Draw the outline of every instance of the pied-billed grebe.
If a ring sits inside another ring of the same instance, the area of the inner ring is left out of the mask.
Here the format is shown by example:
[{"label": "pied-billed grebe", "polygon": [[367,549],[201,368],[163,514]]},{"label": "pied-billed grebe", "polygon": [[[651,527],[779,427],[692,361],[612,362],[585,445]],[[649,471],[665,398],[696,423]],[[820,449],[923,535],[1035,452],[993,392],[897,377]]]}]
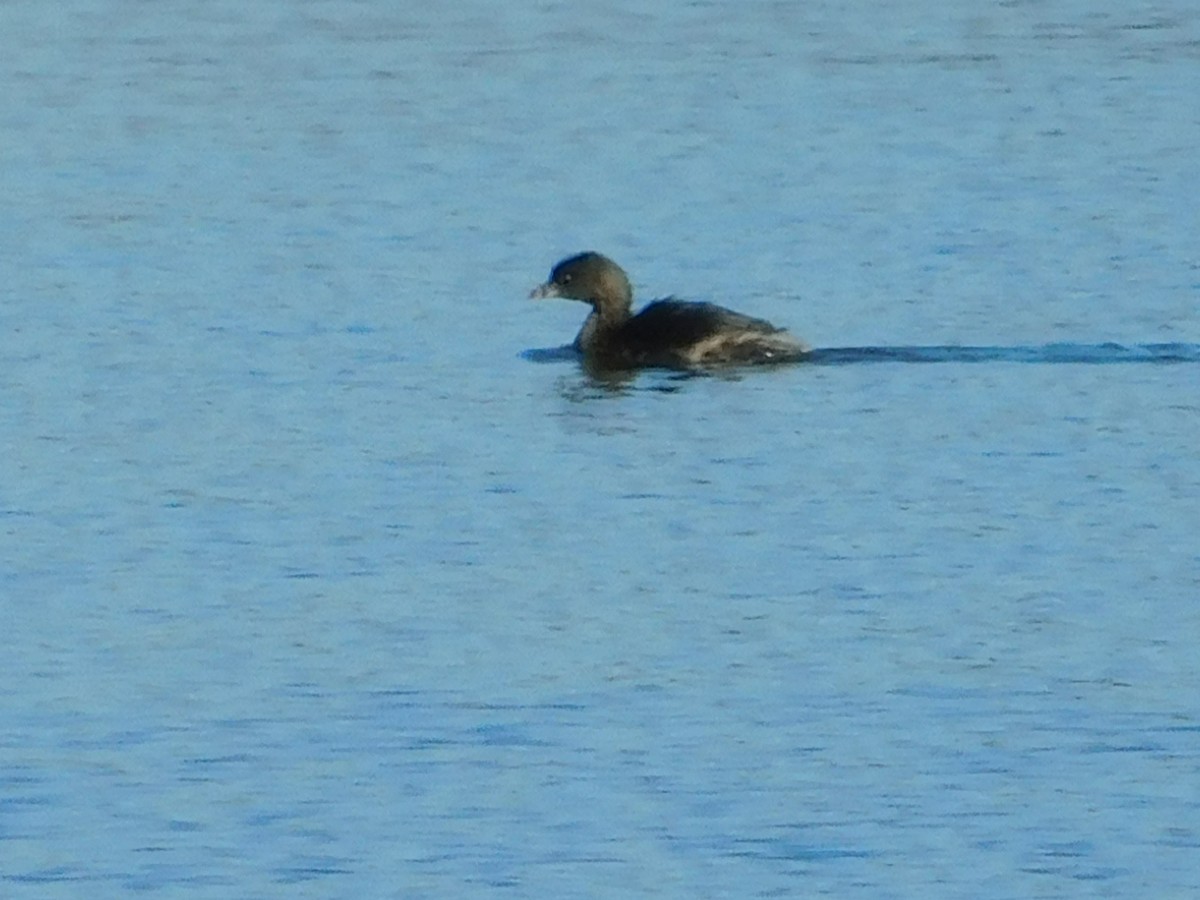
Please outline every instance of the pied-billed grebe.
[{"label": "pied-billed grebe", "polygon": [[614,261],[598,253],[586,252],[560,261],[552,270],[549,280],[532,291],[531,298],[557,297],[581,300],[593,308],[573,344],[590,362],[612,368],[661,367],[687,369],[710,366],[790,362],[802,359],[810,348],[784,330],[764,321],[709,303],[683,301],[671,298],[652,302],[636,315],[632,315],[632,290],[627,275]]}]

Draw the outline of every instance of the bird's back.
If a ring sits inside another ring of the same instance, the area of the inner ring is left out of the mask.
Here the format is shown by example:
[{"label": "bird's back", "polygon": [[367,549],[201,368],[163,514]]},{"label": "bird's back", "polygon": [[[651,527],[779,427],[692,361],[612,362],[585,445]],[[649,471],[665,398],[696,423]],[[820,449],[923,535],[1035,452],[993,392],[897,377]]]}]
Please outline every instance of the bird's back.
[{"label": "bird's back", "polygon": [[695,366],[785,361],[796,360],[808,350],[805,346],[785,331],[764,320],[755,318],[709,303],[683,301],[669,298],[650,303],[640,312],[625,322],[612,337],[611,347],[633,365]]}]

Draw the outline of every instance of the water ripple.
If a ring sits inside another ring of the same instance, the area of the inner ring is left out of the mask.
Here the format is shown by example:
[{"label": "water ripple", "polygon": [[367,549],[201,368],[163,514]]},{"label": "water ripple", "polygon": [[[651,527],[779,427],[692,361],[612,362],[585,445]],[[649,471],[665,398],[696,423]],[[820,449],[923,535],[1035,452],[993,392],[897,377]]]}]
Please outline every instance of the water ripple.
[{"label": "water ripple", "polygon": [[1007,362],[1049,364],[1185,363],[1200,363],[1200,344],[1184,343],[1128,344],[1108,343],[1092,344],[1070,343],[1052,343],[1041,345],[990,346],[969,346],[947,345],[919,346],[839,347],[814,349],[805,361],[812,364],[829,365],[888,362],[911,363],[956,363]]},{"label": "water ripple", "polygon": [[[800,363],[818,365],[843,365],[865,363],[961,363],[1006,362],[1044,364],[1191,363],[1200,362],[1200,343],[1179,343],[1122,344],[1111,342],[1093,344],[1064,342],[1038,345],[984,346],[951,345],[834,347],[813,349]],[[529,349],[521,353],[522,358],[535,363],[554,363],[580,360],[579,352],[569,346]]]}]

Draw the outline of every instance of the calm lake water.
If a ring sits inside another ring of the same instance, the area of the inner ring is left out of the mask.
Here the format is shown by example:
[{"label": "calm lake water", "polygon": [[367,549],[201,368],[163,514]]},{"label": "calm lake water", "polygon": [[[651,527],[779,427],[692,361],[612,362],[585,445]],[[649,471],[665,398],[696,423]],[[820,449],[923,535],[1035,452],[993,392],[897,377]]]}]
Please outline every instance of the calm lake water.
[{"label": "calm lake water", "polygon": [[[1192,2],[792,2],[383,4],[348,0],[127,3],[13,0],[0,5],[0,292],[0,894],[6,897],[972,897],[1196,897],[1200,883],[1200,266],[1196,147],[1200,145],[1200,14]],[[640,295],[714,300],[788,326],[821,350],[813,364],[703,378],[657,372],[599,382],[561,351],[584,319],[581,305],[524,299],[559,257],[585,248],[608,252],[629,270]]]}]

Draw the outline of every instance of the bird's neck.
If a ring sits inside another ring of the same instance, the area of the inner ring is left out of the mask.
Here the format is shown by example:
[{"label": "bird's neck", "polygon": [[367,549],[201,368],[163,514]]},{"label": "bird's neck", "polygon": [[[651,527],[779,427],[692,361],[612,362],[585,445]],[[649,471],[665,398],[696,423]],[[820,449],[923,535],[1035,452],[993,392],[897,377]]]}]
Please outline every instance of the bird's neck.
[{"label": "bird's neck", "polygon": [[617,329],[630,318],[631,312],[629,304],[597,304],[592,308],[575,341],[575,348],[586,351],[603,343],[607,336]]}]

